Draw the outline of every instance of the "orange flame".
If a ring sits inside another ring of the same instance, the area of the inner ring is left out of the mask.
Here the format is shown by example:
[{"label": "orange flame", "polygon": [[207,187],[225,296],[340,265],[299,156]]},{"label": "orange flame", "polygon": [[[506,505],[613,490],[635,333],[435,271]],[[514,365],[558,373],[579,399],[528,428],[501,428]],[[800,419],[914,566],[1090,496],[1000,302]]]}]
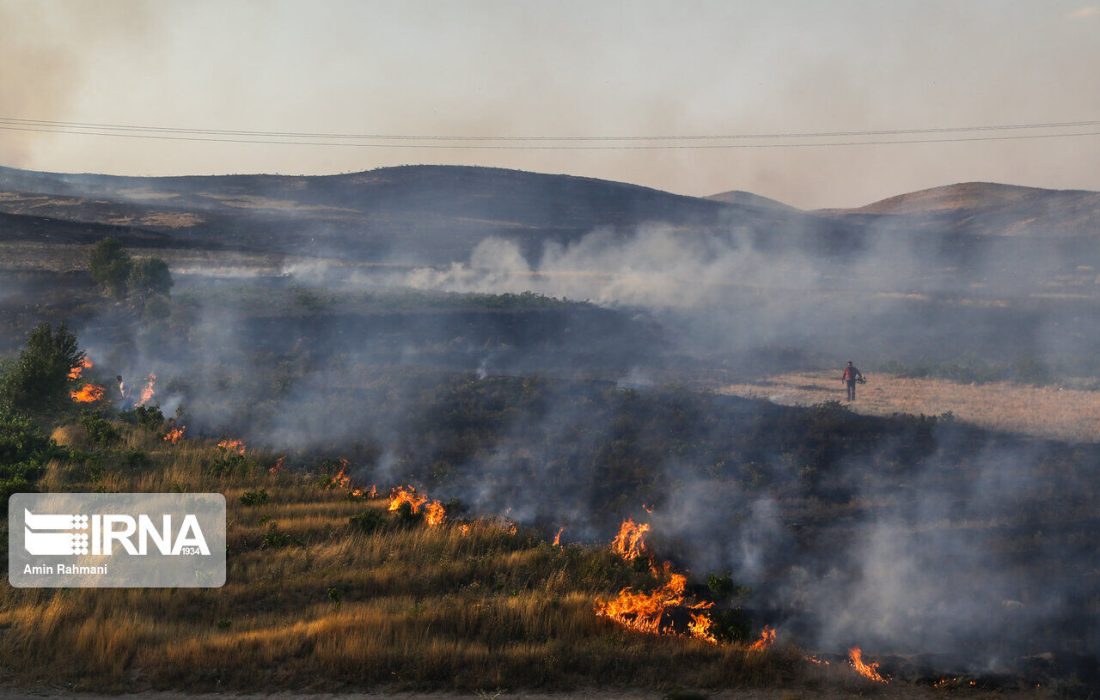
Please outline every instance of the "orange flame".
[{"label": "orange flame", "polygon": [[284,470],[285,464],[285,456],[280,456],[272,466],[268,470],[268,474],[275,475],[279,473]]},{"label": "orange flame", "polygon": [[854,647],[849,650],[849,660],[854,670],[860,675],[872,681],[885,684],[889,682],[885,678],[880,675],[878,671],[879,664],[876,661],[869,664],[865,664],[862,659],[862,650],[858,647]]},{"label": "orange flame", "polygon": [[772,627],[765,625],[762,630],[760,638],[750,645],[748,651],[758,652],[767,651],[774,643],[777,636],[777,631]]},{"label": "orange flame", "polygon": [[438,501],[431,501],[424,495],[418,493],[413,486],[396,487],[391,493],[388,511],[398,511],[403,504],[407,503],[413,513],[420,513],[423,506],[425,521],[428,525],[433,527],[441,525],[446,518],[445,507]]},{"label": "orange flame", "polygon": [[807,655],[802,658],[809,663],[820,666],[827,666],[831,664],[828,660],[822,659],[812,655]]},{"label": "orange flame", "polygon": [[237,452],[239,455],[244,456],[246,449],[242,440],[234,440],[226,439],[219,442],[216,446],[227,451]]},{"label": "orange flame", "polygon": [[651,526],[647,523],[636,524],[631,518],[627,518],[621,525],[618,533],[611,543],[612,551],[627,561],[633,561],[646,552],[645,537]]},{"label": "orange flame", "polygon": [[428,525],[432,527],[438,526],[442,524],[445,518],[445,507],[438,501],[432,501],[425,506],[425,520]]},{"label": "orange flame", "polygon": [[561,546],[561,537],[566,527],[562,526],[556,533],[554,537],[552,542],[553,546]]},{"label": "orange flame", "polygon": [[185,434],[186,430],[186,426],[180,426],[178,427],[172,428],[165,433],[163,440],[173,445],[178,444]]},{"label": "orange flame", "polygon": [[140,407],[145,405],[147,403],[154,397],[155,391],[156,376],[155,373],[150,373],[143,388],[139,399],[135,405]]},{"label": "orange flame", "polygon": [[460,525],[460,531],[463,536],[468,536],[471,531],[471,526],[465,523]]},{"label": "orange flame", "polygon": [[341,467],[337,473],[331,477],[326,488],[335,489],[346,489],[350,487],[351,481],[351,477],[346,473],[350,462],[345,458],[340,458]]},{"label": "orange flame", "polygon": [[87,384],[75,391],[70,391],[70,396],[73,401],[79,403],[91,403],[101,400],[104,394],[104,388],[100,386],[92,384]]},{"label": "orange flame", "polygon": [[388,509],[390,512],[399,510],[402,504],[408,503],[413,513],[417,513],[420,509],[427,501],[427,497],[419,495],[413,486],[403,487],[398,486],[391,493]]},{"label": "orange flame", "polygon": [[668,624],[661,625],[665,614],[673,608],[684,607],[693,611],[689,631],[691,637],[714,643],[718,642],[712,632],[713,623],[708,612],[701,612],[714,605],[709,602],[685,603],[686,575],[668,572],[668,581],[650,593],[635,592],[628,588],[622,589],[616,598],[606,601],[596,601],[595,612],[597,616],[606,617],[631,630],[649,634],[676,634]]},{"label": "orange flame", "polygon": [[691,613],[692,620],[688,626],[690,635],[694,638],[716,644],[719,642],[713,633],[714,622],[711,618],[709,613],[705,612]]},{"label": "orange flame", "polygon": [[90,358],[85,357],[81,362],[71,368],[68,374],[68,380],[76,380],[82,377],[84,370],[92,368],[94,364]]}]

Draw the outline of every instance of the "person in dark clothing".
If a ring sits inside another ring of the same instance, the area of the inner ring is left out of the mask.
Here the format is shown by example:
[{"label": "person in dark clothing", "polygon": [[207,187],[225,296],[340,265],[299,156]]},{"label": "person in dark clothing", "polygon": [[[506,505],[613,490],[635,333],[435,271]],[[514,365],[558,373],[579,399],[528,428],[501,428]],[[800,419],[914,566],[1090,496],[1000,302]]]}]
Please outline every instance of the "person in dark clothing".
[{"label": "person in dark clothing", "polygon": [[848,361],[843,373],[842,380],[847,385],[847,397],[850,402],[856,399],[856,384],[865,382],[864,378],[860,370],[853,365],[852,361]]}]

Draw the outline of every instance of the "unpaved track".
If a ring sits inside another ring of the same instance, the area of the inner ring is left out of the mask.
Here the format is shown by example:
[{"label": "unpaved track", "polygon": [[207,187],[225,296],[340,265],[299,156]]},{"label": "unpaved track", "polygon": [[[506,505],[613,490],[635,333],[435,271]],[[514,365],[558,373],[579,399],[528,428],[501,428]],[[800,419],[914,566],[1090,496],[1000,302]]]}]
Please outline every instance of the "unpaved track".
[{"label": "unpaved track", "polygon": [[857,413],[882,416],[897,413],[939,415],[949,412],[961,420],[988,428],[1034,436],[1081,442],[1100,442],[1100,392],[1047,386],[1039,387],[1007,383],[965,384],[936,379],[914,379],[885,374],[869,375],[867,383],[858,386],[856,401],[848,403],[839,368],[834,372],[792,373],[773,376],[758,382],[728,385],[720,388],[719,393],[765,399],[784,405],[812,405],[832,400],[840,401]]}]

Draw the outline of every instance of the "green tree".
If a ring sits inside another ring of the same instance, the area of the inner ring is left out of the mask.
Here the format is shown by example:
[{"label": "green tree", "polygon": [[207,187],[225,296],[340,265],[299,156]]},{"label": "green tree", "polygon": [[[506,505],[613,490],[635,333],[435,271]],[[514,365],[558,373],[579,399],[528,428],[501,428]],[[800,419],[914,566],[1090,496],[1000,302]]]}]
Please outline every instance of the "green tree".
[{"label": "green tree", "polygon": [[166,262],[159,258],[140,258],[131,265],[129,276],[129,291],[144,301],[155,295],[168,295],[173,284],[173,280]]},{"label": "green tree", "polygon": [[76,337],[62,323],[55,332],[49,323],[43,323],[33,329],[29,336],[25,347],[15,361],[8,364],[0,376],[0,406],[16,412],[42,417],[50,412],[69,406],[69,371],[84,360],[86,354],[79,350]]},{"label": "green tree", "polygon": [[14,493],[35,491],[34,484],[41,475],[47,461],[52,457],[57,456],[59,450],[38,426],[28,419],[11,413],[0,405],[0,517],[6,512],[8,497]]},{"label": "green tree", "polygon": [[101,240],[93,247],[89,261],[89,268],[91,275],[97,284],[108,294],[117,299],[125,298],[133,264],[130,257],[117,239],[109,237]]}]

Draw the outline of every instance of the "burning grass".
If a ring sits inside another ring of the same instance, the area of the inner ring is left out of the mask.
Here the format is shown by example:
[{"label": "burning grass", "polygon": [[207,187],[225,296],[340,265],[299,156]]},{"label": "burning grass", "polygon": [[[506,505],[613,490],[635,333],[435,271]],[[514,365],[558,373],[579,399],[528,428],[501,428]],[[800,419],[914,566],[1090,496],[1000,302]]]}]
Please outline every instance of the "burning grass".
[{"label": "burning grass", "polygon": [[[651,635],[683,635],[713,644],[718,644],[710,611],[713,602],[689,600],[686,594],[687,576],[672,570],[671,563],[665,562],[660,568],[650,557],[649,562],[650,573],[659,583],[649,593],[623,588],[614,598],[597,600],[595,613],[631,630]],[[611,551],[626,562],[637,562],[648,553],[644,537],[650,530],[649,523],[635,523],[630,517],[623,521],[617,534],[611,544]]]},{"label": "burning grass", "polygon": [[879,664],[876,662],[865,663],[862,658],[862,650],[858,647],[854,647],[849,650],[849,661],[854,671],[861,676],[873,682],[885,684],[889,682],[878,672]]},{"label": "burning grass", "polygon": [[[595,616],[591,602],[629,586],[642,591],[654,574],[638,570],[604,548],[571,544],[553,546],[546,538],[501,519],[452,519],[440,503],[409,487],[397,488],[390,499],[352,499],[348,488],[330,489],[314,475],[291,469],[269,470],[276,456],[189,439],[169,445],[159,432],[124,426],[117,449],[144,451],[153,466],[89,474],[81,464],[53,461],[38,485],[46,490],[213,491],[225,494],[229,510],[227,585],[217,590],[60,590],[0,588],[0,673],[13,682],[100,691],[179,687],[197,690],[420,688],[466,689],[611,685],[755,685],[796,682],[803,665],[790,655],[748,655],[740,646],[703,643],[687,634],[669,637],[639,634]],[[663,583],[652,596],[666,604],[684,600],[685,575],[663,570]],[[689,608],[691,634],[705,640],[711,629],[703,608]],[[225,458],[227,452],[241,463],[233,471],[213,472],[206,466]],[[390,506],[396,501],[399,509],[416,507],[422,519],[407,522]],[[385,525],[368,531],[352,523],[366,514]],[[661,627],[660,615],[636,615],[639,625]]]}]

